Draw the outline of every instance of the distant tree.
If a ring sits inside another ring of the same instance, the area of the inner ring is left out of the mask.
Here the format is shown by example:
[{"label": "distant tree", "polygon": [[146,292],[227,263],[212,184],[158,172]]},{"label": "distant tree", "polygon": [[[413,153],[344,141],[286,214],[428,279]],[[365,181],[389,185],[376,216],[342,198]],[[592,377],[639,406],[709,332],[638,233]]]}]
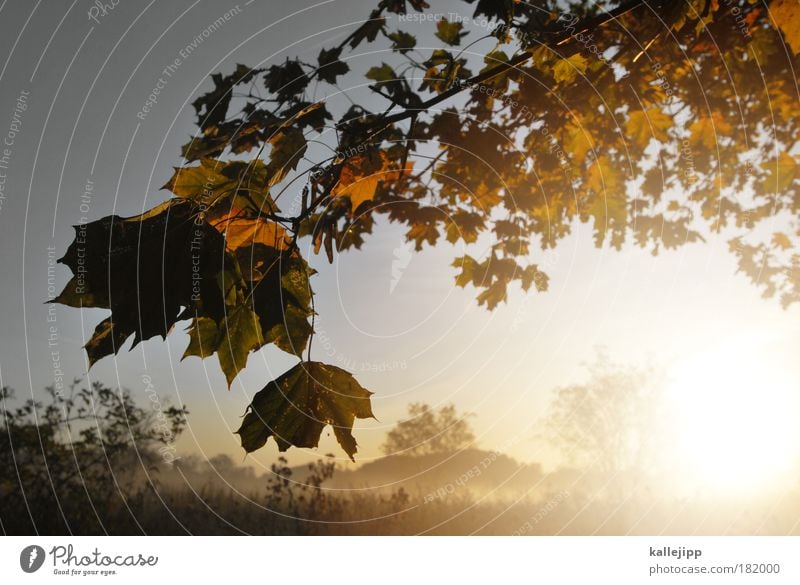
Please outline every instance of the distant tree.
[{"label": "distant tree", "polygon": [[664,436],[659,430],[660,420],[658,412],[663,380],[654,368],[630,368],[611,363],[602,353],[594,363],[588,366],[589,378],[587,382],[557,389],[545,421],[545,434],[551,445],[561,456],[564,463],[609,474],[631,470],[642,471],[646,466],[651,443]]},{"label": "distant tree", "polygon": [[136,405],[128,391],[111,389],[98,382],[84,388],[76,381],[64,395],[48,387],[49,404],[29,400],[14,409],[10,404],[15,398],[10,388],[0,388],[0,527],[6,534],[103,534],[110,530],[128,534],[139,532],[136,519],[130,508],[152,487],[150,478],[164,461],[175,459],[172,444],[184,429],[188,412],[185,408],[169,407],[147,408]]},{"label": "distant tree", "polygon": [[[299,58],[212,75],[213,88],[193,101],[199,131],[182,149],[184,160],[164,186],[172,196],[135,218],[107,217],[82,226],[63,259],[75,275],[55,301],[71,306],[111,309],[85,346],[90,363],[117,352],[131,336],[134,343],[168,334],[178,321],[188,321],[190,341],[184,356],[217,357],[229,387],[252,353],[270,344],[297,357],[300,362],[254,396],[239,433],[246,452],[260,448],[273,436],[280,449],[317,446],[323,428],[329,424],[348,456],[356,454],[353,420],[372,416],[369,393],[345,370],[310,360],[315,315],[308,256],[323,253],[330,263],[343,251],[360,248],[374,231],[396,222],[417,250],[446,241],[464,249],[452,262],[455,285],[475,289],[478,303],[491,310],[507,299],[509,288],[545,291],[549,285],[541,257],[583,223],[591,226],[596,247],[638,246],[655,254],[722,233],[745,274],[769,296],[779,297],[785,306],[800,300],[800,173],[798,169],[800,10],[797,0],[622,0],[603,2],[548,0],[465,0],[469,15],[406,17],[406,12],[430,9],[425,0],[381,0],[345,38],[320,50],[316,59]],[[438,22],[425,38],[424,22]]]},{"label": "distant tree", "polygon": [[388,434],[382,449],[386,455],[411,455],[416,456],[432,454],[443,454],[452,453],[468,447],[474,442],[475,438],[467,419],[468,415],[459,415],[452,404],[443,406],[436,412],[428,404],[412,403],[408,408],[409,418],[398,423]]}]

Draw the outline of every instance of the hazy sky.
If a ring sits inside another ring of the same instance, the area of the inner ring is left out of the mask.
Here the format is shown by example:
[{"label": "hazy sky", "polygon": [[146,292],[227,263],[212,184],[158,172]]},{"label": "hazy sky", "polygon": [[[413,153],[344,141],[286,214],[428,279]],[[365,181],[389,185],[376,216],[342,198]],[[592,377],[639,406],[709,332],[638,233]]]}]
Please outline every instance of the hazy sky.
[{"label": "hazy sky", "polygon": [[[305,55],[310,60],[368,12],[375,2],[329,1],[307,10],[311,2],[142,1],[122,0],[111,10],[88,17],[93,1],[6,0],[0,6],[0,136],[15,129],[0,210],[0,365],[3,382],[25,397],[54,382],[54,358],[68,379],[86,373],[83,344],[105,312],[42,304],[68,281],[69,270],[59,264],[48,284],[48,263],[63,254],[82,215],[91,221],[113,213],[133,216],[167,197],[160,189],[180,161],[180,147],[194,130],[193,99],[209,87],[208,74],[231,71],[237,62],[257,66],[282,61],[286,55]],[[472,420],[484,448],[503,448],[522,460],[538,460],[536,427],[553,387],[582,379],[581,367],[601,344],[615,360],[640,364],[648,359],[665,366],[696,361],[730,346],[757,362],[765,354],[795,388],[799,383],[800,317],[797,306],[786,312],[738,275],[723,238],[658,256],[627,247],[621,252],[594,248],[590,227],[584,225],[543,260],[550,273],[550,292],[525,296],[516,292],[492,314],[476,307],[473,290],[453,287],[452,258],[465,250],[445,244],[413,256],[393,284],[392,265],[404,256],[403,236],[397,229],[377,229],[363,250],[342,254],[332,266],[315,257],[318,321],[314,358],[347,367],[374,394],[374,410],[380,421],[358,421],[361,462],[378,455],[384,431],[396,422],[411,401],[454,404],[478,415]],[[179,443],[180,452],[227,453],[239,461],[243,455],[233,431],[252,395],[296,361],[277,350],[254,355],[228,392],[216,359],[179,361],[188,339],[180,327],[164,342],[157,339],[98,363],[89,375],[110,385],[123,385],[144,401],[147,376],[163,401],[184,402],[191,411],[189,430]],[[182,59],[145,119],[137,116],[166,66]],[[217,19],[232,10],[228,22],[202,40],[185,59],[179,53]],[[273,443],[251,457],[257,465],[273,460],[277,451]],[[357,73],[384,57],[371,54],[350,63]],[[319,450],[345,457],[329,436]],[[20,94],[28,108],[12,120]],[[291,461],[305,457],[295,450]],[[91,197],[83,196],[91,180]]]}]

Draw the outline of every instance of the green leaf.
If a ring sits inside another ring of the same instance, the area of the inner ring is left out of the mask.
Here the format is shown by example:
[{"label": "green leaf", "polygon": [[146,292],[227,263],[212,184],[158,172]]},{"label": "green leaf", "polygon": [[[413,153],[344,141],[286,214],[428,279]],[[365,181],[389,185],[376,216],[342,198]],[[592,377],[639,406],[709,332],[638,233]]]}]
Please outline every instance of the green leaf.
[{"label": "green leaf", "polygon": [[192,356],[196,356],[202,358],[210,357],[217,349],[219,334],[219,329],[216,323],[213,319],[205,317],[197,317],[187,331],[190,337],[190,342],[181,359]]},{"label": "green leaf", "polygon": [[392,67],[384,63],[380,66],[374,66],[369,69],[365,75],[366,78],[377,82],[389,82],[395,80],[397,77]]},{"label": "green leaf", "polygon": [[225,316],[223,323],[223,328],[218,339],[218,345],[217,350],[220,366],[224,373],[229,387],[240,371],[245,367],[249,352],[261,347],[264,343],[258,317],[247,305],[238,305]]},{"label": "green leaf", "polygon": [[[260,324],[266,343],[273,343],[284,351],[299,356],[307,346],[312,330],[308,320],[312,313],[311,306],[311,290],[309,279],[311,272],[306,263],[296,251],[279,252],[273,248],[256,245],[253,250],[261,258],[260,262],[265,268],[265,273],[253,287],[253,307],[260,318]],[[250,251],[245,251],[246,256],[250,256]]]},{"label": "green leaf", "polygon": [[[249,248],[237,250],[236,259],[215,277],[219,293],[224,299],[227,312],[217,320],[198,314],[188,329],[190,340],[183,357],[195,356],[206,358],[216,353],[229,385],[246,365],[249,353],[269,343],[288,353],[300,356],[307,346],[313,329],[307,319],[311,316],[311,291],[309,280],[311,272],[307,264],[296,251],[284,251],[259,243],[253,243]],[[240,261],[245,270],[239,270]]]},{"label": "green leaf", "polygon": [[353,461],[358,445],[352,434],[352,428],[355,418],[369,418],[373,416],[370,399],[372,393],[362,387],[351,374],[337,367],[317,362],[301,362],[269,384],[254,396],[238,432],[242,446],[248,453],[263,447],[270,437],[274,437],[281,452],[292,446],[306,448],[317,448],[323,427],[331,424],[338,443]]},{"label": "green leaf", "polygon": [[302,307],[309,307],[311,300],[311,289],[309,283],[309,269],[307,264],[302,258],[298,258],[297,260],[289,264],[281,278],[282,287],[284,292],[290,294],[292,299]]},{"label": "green leaf", "polygon": [[275,344],[279,349],[300,357],[305,350],[313,328],[308,321],[309,312],[292,303],[285,303],[280,321],[264,334],[266,342]]},{"label": "green leaf", "polygon": [[179,197],[199,202],[203,201],[207,204],[218,190],[219,186],[229,182],[228,178],[221,173],[222,163],[214,159],[202,159],[199,165],[191,167],[175,167],[173,175],[163,188],[169,190]]},{"label": "green leaf", "polygon": [[271,170],[259,158],[251,161],[233,161],[224,165],[220,172],[230,181],[224,187],[235,195],[231,205],[240,209],[250,209],[256,212],[264,214],[275,213],[278,209],[270,194],[269,186],[275,182],[271,175]]},{"label": "green leaf", "polygon": [[221,162],[215,159],[206,158],[201,160],[199,165],[186,167],[175,167],[173,175],[163,188],[169,190],[177,196],[209,207],[224,201],[229,209],[232,205],[239,209],[251,209],[256,212],[275,213],[278,209],[269,192],[269,186],[275,182],[271,176],[272,172],[261,160]]}]

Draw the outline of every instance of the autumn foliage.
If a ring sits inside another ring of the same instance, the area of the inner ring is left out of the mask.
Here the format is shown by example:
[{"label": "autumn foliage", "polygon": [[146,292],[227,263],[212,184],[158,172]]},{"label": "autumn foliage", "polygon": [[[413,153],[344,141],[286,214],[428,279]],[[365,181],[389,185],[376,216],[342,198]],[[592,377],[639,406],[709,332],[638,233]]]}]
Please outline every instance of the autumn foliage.
[{"label": "autumn foliage", "polygon": [[[800,48],[800,15],[796,1],[622,1],[603,11],[596,3],[574,3],[568,13],[549,0],[526,2],[466,0],[466,9],[492,26],[477,30],[446,18],[436,25],[436,49],[418,49],[414,24],[393,16],[430,9],[424,0],[383,0],[340,44],[320,50],[316,64],[293,58],[258,69],[240,65],[230,73],[212,75],[213,88],[193,102],[199,132],[183,149],[184,160],[164,186],[172,197],[137,218],[108,217],[77,228],[78,236],[62,260],[76,274],[56,301],[71,306],[111,309],[86,345],[90,363],[117,352],[131,335],[136,343],[167,332],[185,320],[191,340],[184,356],[217,357],[230,386],[252,353],[270,344],[301,359],[298,365],[257,393],[240,431],[245,450],[258,449],[273,435],[281,448],[316,445],[323,426],[330,424],[348,456],[357,452],[351,429],[354,418],[372,416],[368,393],[344,370],[302,359],[313,338],[312,274],[299,244],[334,261],[337,253],[362,246],[385,221],[401,224],[417,250],[445,241],[469,246],[482,239],[491,243],[485,256],[464,255],[453,262],[455,284],[476,289],[478,302],[491,310],[506,300],[510,286],[546,291],[549,279],[537,260],[581,223],[591,224],[596,245],[618,249],[631,244],[656,252],[694,242],[715,231],[725,232],[742,271],[769,295],[777,295],[786,306],[800,299],[797,265],[800,201],[797,144],[798,96],[795,76]],[[368,87],[346,109],[309,97],[337,93],[344,76]],[[355,54],[371,45],[391,50],[357,71]]]}]

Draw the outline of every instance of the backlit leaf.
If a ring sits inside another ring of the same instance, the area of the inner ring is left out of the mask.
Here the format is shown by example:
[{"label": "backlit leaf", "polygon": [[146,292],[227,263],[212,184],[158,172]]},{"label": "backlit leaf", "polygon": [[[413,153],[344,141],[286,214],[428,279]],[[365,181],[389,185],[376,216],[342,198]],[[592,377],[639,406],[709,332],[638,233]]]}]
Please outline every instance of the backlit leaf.
[{"label": "backlit leaf", "polygon": [[301,362],[273,381],[255,395],[238,431],[244,450],[249,453],[264,446],[270,437],[274,438],[281,452],[291,447],[312,448],[317,447],[324,426],[331,425],[338,442],[352,460],[357,450],[357,444],[352,434],[352,427],[356,418],[373,418],[370,400],[371,393],[362,387],[351,374],[337,367],[316,362]]},{"label": "backlit leaf", "polygon": [[669,137],[667,131],[672,125],[672,119],[659,108],[651,108],[644,111],[635,110],[631,113],[626,126],[628,136],[641,148],[646,147],[651,138],[664,142],[668,142]]},{"label": "backlit leaf", "polygon": [[769,4],[769,9],[772,17],[784,35],[784,37],[795,55],[800,54],[800,4],[795,0],[774,0]]},{"label": "backlit leaf", "polygon": [[764,184],[765,193],[781,193],[790,187],[795,179],[798,178],[797,169],[797,163],[793,156],[784,151],[782,151],[776,160],[770,161],[763,163],[762,168],[766,170],[768,174]]},{"label": "backlit leaf", "polygon": [[577,53],[566,59],[559,59],[553,67],[553,74],[554,78],[557,83],[570,83],[576,79],[579,74],[585,74],[588,62],[582,55]]},{"label": "backlit leaf", "polygon": [[445,43],[452,46],[456,46],[460,45],[461,38],[467,34],[463,29],[463,24],[460,22],[451,22],[442,18],[437,24],[437,29],[436,36]]}]

